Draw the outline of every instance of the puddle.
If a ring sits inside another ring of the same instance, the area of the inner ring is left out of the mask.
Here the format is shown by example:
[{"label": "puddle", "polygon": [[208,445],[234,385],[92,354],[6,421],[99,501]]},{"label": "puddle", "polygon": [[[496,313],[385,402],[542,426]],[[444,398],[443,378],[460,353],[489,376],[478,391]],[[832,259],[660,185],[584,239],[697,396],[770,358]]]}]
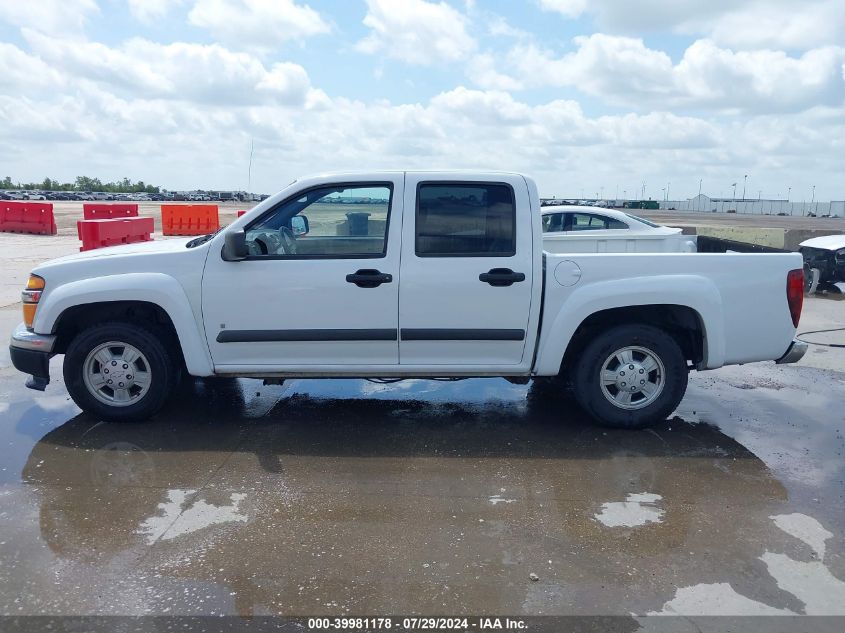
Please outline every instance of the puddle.
[{"label": "puddle", "polygon": [[663,606],[663,610],[646,613],[650,616],[671,615],[698,616],[726,615],[739,616],[784,615],[797,615],[788,609],[779,609],[748,598],[736,592],[729,583],[715,583],[713,584],[702,584],[678,589],[674,598]]},{"label": "puddle", "polygon": [[[768,572],[780,589],[791,594],[805,605],[801,613],[775,607],[746,597],[736,592],[729,583],[700,584],[677,589],[674,599],[665,603],[661,611],[650,612],[646,615],[725,616],[768,615],[845,615],[845,583],[834,576],[822,561],[802,562],[780,553],[767,551],[759,558],[766,564]],[[778,515],[770,517],[779,529],[809,545],[820,559],[824,557],[825,541],[834,536],[812,517],[797,513],[786,515]]]}]

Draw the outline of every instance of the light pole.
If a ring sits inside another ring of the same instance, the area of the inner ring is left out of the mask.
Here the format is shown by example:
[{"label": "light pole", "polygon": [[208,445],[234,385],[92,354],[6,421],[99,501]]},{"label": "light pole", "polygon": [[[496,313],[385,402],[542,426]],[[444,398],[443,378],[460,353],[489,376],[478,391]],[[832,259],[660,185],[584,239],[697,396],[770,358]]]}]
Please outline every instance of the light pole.
[{"label": "light pole", "polygon": [[645,182],[643,182],[642,185],[642,194],[641,199],[645,200]]},{"label": "light pole", "polygon": [[793,206],[791,202],[790,203],[791,191],[791,187],[788,188],[787,202],[789,203],[790,207],[790,215],[793,215]]},{"label": "light pole", "polygon": [[733,190],[733,195],[734,203],[736,200],[736,190],[737,184],[736,182],[732,184]]},{"label": "light pole", "polygon": [[670,195],[670,184],[672,183],[667,182],[666,193],[666,197],[667,205],[668,207],[668,203]]},{"label": "light pole", "polygon": [[746,174],[744,177],[743,194],[744,195],[742,197],[744,202],[746,195],[746,188],[748,175]]},{"label": "light pole", "polygon": [[[815,185],[813,185],[812,190],[811,207],[813,207],[814,202],[815,198],[814,195],[815,189]],[[814,214],[817,210],[817,205],[816,208],[814,211]]]}]

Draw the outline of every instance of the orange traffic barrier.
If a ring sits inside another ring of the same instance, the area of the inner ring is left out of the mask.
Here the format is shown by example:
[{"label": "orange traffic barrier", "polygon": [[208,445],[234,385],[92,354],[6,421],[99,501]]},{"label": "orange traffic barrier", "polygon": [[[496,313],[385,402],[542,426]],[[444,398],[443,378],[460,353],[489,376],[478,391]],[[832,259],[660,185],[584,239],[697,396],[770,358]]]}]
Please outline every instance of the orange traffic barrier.
[{"label": "orange traffic barrier", "polygon": [[111,246],[152,240],[151,234],[154,230],[154,219],[150,217],[130,217],[126,218],[83,220],[77,221],[77,228],[79,239],[83,242],[80,251],[86,251]]},{"label": "orange traffic barrier", "polygon": [[84,220],[101,219],[110,219],[128,217],[138,217],[138,203],[101,204],[91,203],[87,203],[83,205]]},{"label": "orange traffic barrier", "polygon": [[54,217],[52,203],[42,203],[7,201],[0,201],[0,231],[5,232],[51,235],[57,235],[57,228]]},{"label": "orange traffic barrier", "polygon": [[162,223],[162,235],[201,235],[217,231],[220,227],[218,209],[218,205],[161,205]]}]

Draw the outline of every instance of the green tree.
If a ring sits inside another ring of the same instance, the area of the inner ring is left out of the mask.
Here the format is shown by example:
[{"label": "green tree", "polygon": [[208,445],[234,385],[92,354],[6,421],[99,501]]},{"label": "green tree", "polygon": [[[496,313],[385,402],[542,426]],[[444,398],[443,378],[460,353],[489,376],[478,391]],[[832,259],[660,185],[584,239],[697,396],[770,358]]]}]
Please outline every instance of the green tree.
[{"label": "green tree", "polygon": [[75,183],[75,189],[79,191],[102,191],[103,185],[99,178],[91,178],[84,176],[77,176]]}]

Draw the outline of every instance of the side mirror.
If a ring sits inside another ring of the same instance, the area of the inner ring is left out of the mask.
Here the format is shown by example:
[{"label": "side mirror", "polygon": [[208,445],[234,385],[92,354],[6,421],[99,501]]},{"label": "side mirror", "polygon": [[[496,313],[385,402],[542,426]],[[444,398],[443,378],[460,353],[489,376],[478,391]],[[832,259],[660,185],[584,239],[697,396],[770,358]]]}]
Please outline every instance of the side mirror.
[{"label": "side mirror", "polygon": [[225,233],[224,240],[224,244],[221,255],[223,260],[228,261],[239,261],[245,259],[249,253],[246,242],[245,232],[242,230],[231,230]]},{"label": "side mirror", "polygon": [[304,235],[308,233],[310,228],[308,218],[303,215],[295,215],[290,220],[291,229],[295,237],[296,236]]}]

